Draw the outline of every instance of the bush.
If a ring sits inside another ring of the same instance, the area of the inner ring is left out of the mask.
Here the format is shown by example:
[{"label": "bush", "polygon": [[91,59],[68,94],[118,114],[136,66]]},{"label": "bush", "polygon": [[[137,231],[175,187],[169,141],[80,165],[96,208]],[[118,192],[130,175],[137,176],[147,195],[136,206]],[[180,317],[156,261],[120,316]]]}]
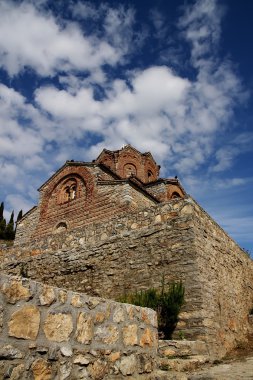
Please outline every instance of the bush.
[{"label": "bush", "polygon": [[166,339],[171,339],[174,330],[178,321],[178,316],[181,308],[184,302],[184,287],[181,281],[178,283],[174,282],[170,284],[167,291],[165,291],[164,286],[164,279],[162,282],[162,287],[161,292],[153,288],[143,291],[127,294],[119,298],[119,302],[128,303],[143,307],[148,307],[153,309],[157,312],[158,316],[158,329],[160,334]]}]

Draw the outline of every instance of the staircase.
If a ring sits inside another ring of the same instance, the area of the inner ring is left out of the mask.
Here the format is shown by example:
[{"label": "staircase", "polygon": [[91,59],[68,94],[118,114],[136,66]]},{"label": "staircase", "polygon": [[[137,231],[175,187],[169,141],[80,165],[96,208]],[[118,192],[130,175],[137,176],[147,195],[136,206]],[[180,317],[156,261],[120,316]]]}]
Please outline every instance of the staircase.
[{"label": "staircase", "polygon": [[188,378],[184,372],[188,371],[192,371],[198,368],[205,363],[209,362],[209,357],[206,346],[205,342],[197,340],[196,341],[182,340],[160,340],[159,343],[158,355],[159,359],[158,363],[159,369],[155,375],[154,380],[167,380],[171,379],[176,380],[187,380]]}]

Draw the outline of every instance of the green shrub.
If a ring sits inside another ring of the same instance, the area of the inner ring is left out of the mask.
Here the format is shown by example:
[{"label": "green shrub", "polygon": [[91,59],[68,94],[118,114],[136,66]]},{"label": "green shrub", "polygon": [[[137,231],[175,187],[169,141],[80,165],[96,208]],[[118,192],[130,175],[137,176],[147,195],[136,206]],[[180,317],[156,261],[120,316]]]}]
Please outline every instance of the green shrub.
[{"label": "green shrub", "polygon": [[153,309],[157,312],[158,316],[158,329],[161,335],[166,339],[170,339],[178,321],[178,316],[181,308],[184,302],[184,287],[181,281],[178,283],[174,282],[168,286],[168,290],[165,291],[164,280],[162,282],[162,287],[161,292],[153,288],[147,290],[123,295],[123,296],[119,298],[119,302],[128,303],[143,307],[148,307]]},{"label": "green shrub", "polygon": [[170,286],[168,291],[164,291],[164,285],[160,297],[160,301],[158,305],[158,320],[159,328],[164,334],[165,339],[171,339],[171,336],[175,328],[178,321],[178,317],[181,308],[184,302],[184,287],[182,282],[177,283],[173,282]]}]

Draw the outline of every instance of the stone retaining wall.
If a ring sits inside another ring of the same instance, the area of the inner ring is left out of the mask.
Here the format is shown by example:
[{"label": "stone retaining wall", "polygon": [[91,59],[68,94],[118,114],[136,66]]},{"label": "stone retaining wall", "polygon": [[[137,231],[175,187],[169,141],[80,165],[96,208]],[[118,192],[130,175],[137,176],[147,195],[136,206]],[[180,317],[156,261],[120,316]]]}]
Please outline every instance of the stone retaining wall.
[{"label": "stone retaining wall", "polygon": [[182,281],[185,287],[185,301],[174,336],[175,339],[182,337],[189,339],[207,341],[209,353],[214,357],[222,357],[238,344],[246,343],[250,329],[248,317],[253,305],[253,262],[247,255],[192,198],[177,200],[112,219],[105,224],[94,224],[67,234],[54,235],[46,239],[34,241],[34,245],[27,246],[18,246],[8,250],[2,250],[1,269],[9,274],[16,275],[22,274],[50,285],[62,287],[97,296],[116,299],[124,293],[153,287],[160,288],[163,275],[166,285],[173,281]]},{"label": "stone retaining wall", "polygon": [[30,280],[1,275],[0,280],[0,379],[6,378],[23,380],[32,379],[37,380],[92,379],[96,380],[103,379],[150,379],[155,369],[155,359],[158,341],[156,313],[152,310],[93,297],[44,285]]},{"label": "stone retaining wall", "polygon": [[[159,208],[140,211],[125,218],[97,227],[92,235],[90,229],[80,231],[76,234],[63,236],[52,237],[52,242],[58,240],[55,250],[50,246],[42,253],[42,244],[39,249],[30,250],[24,247],[16,247],[1,258],[1,268],[6,272],[13,275],[24,275],[50,285],[63,287],[101,297],[117,299],[125,293],[152,287],[160,288],[164,275],[165,285],[174,281],[182,280],[185,287],[185,303],[184,310],[188,312],[184,326],[185,337],[196,339],[198,335],[204,334],[201,324],[202,316],[199,321],[196,316],[200,309],[202,294],[194,248],[194,235],[192,227],[191,200],[176,200]],[[194,325],[192,325],[189,317],[192,312],[194,316]],[[196,326],[196,320],[200,323]]]},{"label": "stone retaining wall", "polygon": [[205,328],[206,337],[211,355],[221,357],[238,345],[247,344],[247,339],[250,332],[249,313],[253,306],[253,261],[200,207],[194,207],[194,217],[193,221],[195,238],[194,243],[199,276],[203,294],[202,313],[203,319],[202,324]]}]

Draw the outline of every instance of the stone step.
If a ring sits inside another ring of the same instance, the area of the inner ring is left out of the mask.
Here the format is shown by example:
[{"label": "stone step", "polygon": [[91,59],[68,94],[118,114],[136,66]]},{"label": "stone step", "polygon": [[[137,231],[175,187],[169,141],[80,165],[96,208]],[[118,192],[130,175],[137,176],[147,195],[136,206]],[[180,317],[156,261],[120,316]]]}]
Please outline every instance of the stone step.
[{"label": "stone step", "polygon": [[172,358],[160,358],[159,362],[159,366],[160,370],[164,370],[170,371],[172,370],[177,372],[192,371],[200,367],[204,364],[209,362],[209,360],[210,360],[208,355],[196,355],[192,356]]},{"label": "stone step", "polygon": [[152,377],[152,380],[188,380],[188,376],[186,374],[173,371],[167,371],[157,370]]},{"label": "stone step", "polygon": [[193,341],[189,340],[159,340],[159,348],[158,352],[160,357],[181,357],[199,355],[207,355],[208,353],[206,345],[207,344],[203,341],[197,340]]}]

